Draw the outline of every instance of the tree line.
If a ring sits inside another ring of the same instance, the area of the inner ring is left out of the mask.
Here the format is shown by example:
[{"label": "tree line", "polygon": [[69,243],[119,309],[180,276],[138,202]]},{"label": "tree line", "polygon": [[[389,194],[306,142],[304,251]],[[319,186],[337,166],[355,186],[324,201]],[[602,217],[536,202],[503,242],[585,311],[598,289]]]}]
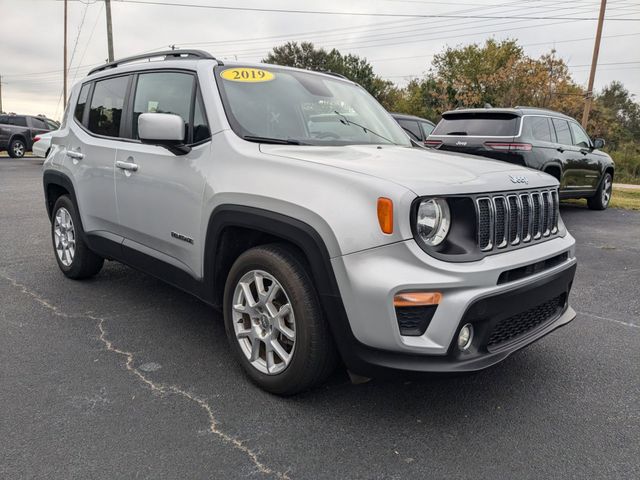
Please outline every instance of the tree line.
[{"label": "tree line", "polygon": [[[337,49],[316,48],[311,42],[290,42],[272,49],[262,62],[320,71],[329,71],[341,74],[358,83],[376,98],[387,110],[415,115],[437,122],[443,112],[461,107],[483,107],[487,104],[497,107],[525,106],[547,108],[580,119],[584,105],[585,90],[574,81],[564,60],[553,50],[537,58],[528,57],[516,40],[497,41],[489,38],[484,44],[472,44],[453,48],[449,46],[433,57],[431,68],[422,78],[412,79],[405,87],[400,87],[376,74],[366,58],[351,54],[342,55]],[[592,137],[606,138],[608,148],[618,165],[618,171],[624,180],[633,181],[640,177],[640,106],[621,82],[614,81],[595,94],[587,130]]]}]

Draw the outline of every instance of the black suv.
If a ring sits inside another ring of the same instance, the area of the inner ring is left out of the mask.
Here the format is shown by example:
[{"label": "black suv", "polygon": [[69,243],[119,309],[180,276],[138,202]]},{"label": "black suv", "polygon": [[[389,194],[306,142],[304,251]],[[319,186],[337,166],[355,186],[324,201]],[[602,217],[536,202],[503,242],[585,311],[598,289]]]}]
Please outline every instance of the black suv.
[{"label": "black suv", "polygon": [[58,123],[45,117],[24,115],[6,114],[0,114],[0,151],[7,150],[9,155],[13,158],[20,158],[24,156],[25,152],[30,151],[32,147],[34,137],[39,134],[58,129],[59,127]]},{"label": "black suv", "polygon": [[609,155],[599,150],[605,143],[603,139],[591,140],[579,123],[572,118],[554,111],[527,107],[462,109],[445,112],[440,121],[425,143],[429,147],[484,156],[541,170],[557,178],[560,182],[560,198],[587,198],[590,209],[599,210],[607,209],[611,196],[614,171],[614,163]]},{"label": "black suv", "polygon": [[392,116],[396,121],[405,131],[411,139],[424,145],[427,138],[435,127],[434,123],[426,119],[420,117],[397,113],[391,113]]}]

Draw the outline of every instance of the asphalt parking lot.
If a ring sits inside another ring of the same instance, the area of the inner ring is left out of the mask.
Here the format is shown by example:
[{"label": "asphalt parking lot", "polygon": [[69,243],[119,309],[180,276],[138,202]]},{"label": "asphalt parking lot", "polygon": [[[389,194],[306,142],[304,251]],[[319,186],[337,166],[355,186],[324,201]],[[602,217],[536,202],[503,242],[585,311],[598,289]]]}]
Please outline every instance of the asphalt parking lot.
[{"label": "asphalt parking lot", "polygon": [[41,159],[0,159],[0,461],[0,478],[226,478],[351,478],[374,479],[445,478],[449,479],[640,478],[640,213],[615,209],[595,213],[578,207],[563,207],[562,216],[578,242],[579,266],[571,301],[578,314],[575,321],[488,371],[465,377],[377,380],[353,386],[343,372],[337,372],[324,387],[287,400],[266,394],[249,383],[230,355],[219,314],[193,298],[150,277],[111,261],[91,281],[77,282],[65,279],[55,265],[41,187]]}]

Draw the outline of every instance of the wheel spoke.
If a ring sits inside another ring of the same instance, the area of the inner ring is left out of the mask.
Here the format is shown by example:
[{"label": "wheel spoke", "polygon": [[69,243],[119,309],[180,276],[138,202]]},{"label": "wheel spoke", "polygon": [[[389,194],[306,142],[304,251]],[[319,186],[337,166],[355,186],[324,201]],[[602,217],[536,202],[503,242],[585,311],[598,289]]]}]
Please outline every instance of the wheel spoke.
[{"label": "wheel spoke", "polygon": [[277,330],[289,340],[293,342],[294,340],[295,342],[295,331],[285,325],[284,321],[285,320],[279,319],[276,325]]},{"label": "wheel spoke", "polygon": [[251,349],[251,353],[249,359],[250,362],[255,362],[259,357],[260,349],[260,345],[261,341],[259,339],[255,338],[252,340]]},{"label": "wheel spoke", "polygon": [[240,285],[241,288],[246,301],[248,306],[250,307],[254,307],[257,303],[255,299],[253,297],[249,284],[245,282],[241,282]]},{"label": "wheel spoke", "polygon": [[267,370],[271,373],[273,370],[275,366],[274,351],[272,350],[267,350],[266,352],[266,356]]},{"label": "wheel spoke", "polygon": [[287,366],[290,360],[291,356],[292,355],[285,351],[285,350],[277,340],[273,339],[272,339],[270,343],[272,349],[285,364]]},{"label": "wheel spoke", "polygon": [[253,335],[253,331],[251,328],[247,328],[249,329],[236,330],[236,337],[239,339],[245,338],[254,339]]},{"label": "wheel spoke", "polygon": [[258,296],[257,303],[262,305],[266,296],[266,291],[264,285],[264,277],[258,272],[254,272],[254,281],[256,289]]}]

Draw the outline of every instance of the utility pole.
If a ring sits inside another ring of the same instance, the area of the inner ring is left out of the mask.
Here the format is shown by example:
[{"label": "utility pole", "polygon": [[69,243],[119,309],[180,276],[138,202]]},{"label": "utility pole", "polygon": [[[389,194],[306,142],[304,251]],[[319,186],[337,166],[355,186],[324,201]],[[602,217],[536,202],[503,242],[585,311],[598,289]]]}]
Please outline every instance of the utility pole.
[{"label": "utility pole", "polygon": [[4,112],[3,111],[2,104],[2,77],[0,74],[0,113]]},{"label": "utility pole", "polygon": [[113,63],[114,59],[113,42],[112,25],[111,8],[111,4],[110,0],[105,0],[105,4],[107,29],[108,55],[108,61]]},{"label": "utility pole", "polygon": [[64,38],[63,47],[64,51],[63,56],[63,64],[64,62],[63,71],[63,109],[66,104],[67,94],[67,0],[64,0]]},{"label": "utility pole", "polygon": [[586,95],[582,121],[582,127],[586,130],[593,97],[593,88],[599,52],[606,7],[606,0],[601,0],[600,12],[599,15],[594,48],[590,73]]}]

